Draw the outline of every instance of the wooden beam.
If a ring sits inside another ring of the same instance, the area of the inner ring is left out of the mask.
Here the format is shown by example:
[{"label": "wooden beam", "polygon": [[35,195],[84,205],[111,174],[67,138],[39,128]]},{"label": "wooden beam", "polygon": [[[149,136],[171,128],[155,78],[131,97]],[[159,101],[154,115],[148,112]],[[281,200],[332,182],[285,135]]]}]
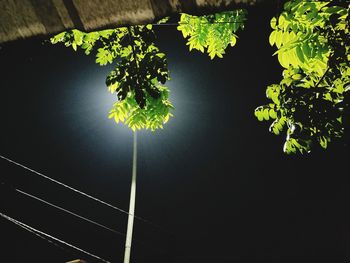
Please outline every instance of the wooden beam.
[{"label": "wooden beam", "polygon": [[216,12],[243,7],[261,2],[266,2],[269,0],[131,0],[93,0],[89,1],[85,0],[0,0],[0,43],[23,38],[40,35],[48,36],[66,30],[76,28],[86,32],[109,28],[114,28],[120,26],[135,25],[151,23],[164,17],[169,16],[183,12],[196,15]]}]

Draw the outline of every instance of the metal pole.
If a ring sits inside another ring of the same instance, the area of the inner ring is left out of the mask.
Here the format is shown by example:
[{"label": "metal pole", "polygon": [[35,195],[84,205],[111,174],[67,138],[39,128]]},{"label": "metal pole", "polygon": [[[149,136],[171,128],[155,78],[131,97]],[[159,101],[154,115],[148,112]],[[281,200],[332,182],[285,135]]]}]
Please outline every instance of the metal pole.
[{"label": "metal pole", "polygon": [[131,246],[132,242],[133,227],[134,219],[135,208],[136,194],[136,186],[137,164],[137,135],[136,131],[134,131],[133,136],[133,159],[132,174],[131,189],[130,196],[129,211],[127,229],[125,248],[124,261],[124,263],[130,263]]}]

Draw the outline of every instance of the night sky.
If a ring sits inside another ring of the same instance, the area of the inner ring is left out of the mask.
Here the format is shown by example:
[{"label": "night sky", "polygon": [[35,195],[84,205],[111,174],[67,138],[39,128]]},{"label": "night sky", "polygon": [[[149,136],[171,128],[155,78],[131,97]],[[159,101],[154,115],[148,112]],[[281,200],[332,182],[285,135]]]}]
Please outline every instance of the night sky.
[{"label": "night sky", "polygon": [[[161,50],[167,54],[172,79],[168,84],[175,107],[174,116],[163,130],[155,132],[139,131],[138,176],[136,214],[162,227],[158,228],[136,219],[134,233],[135,242],[132,251],[132,263],[176,263],[199,262],[203,263],[284,262],[350,262],[350,241],[348,147],[343,145],[333,146],[325,152],[317,149],[307,156],[286,156],[282,150],[284,136],[276,136],[268,132],[269,123],[258,122],[254,115],[254,108],[269,101],[265,97],[265,87],[280,80],[282,70],[268,43],[269,21],[276,11],[273,7],[250,9],[246,30],[240,33],[236,47],[228,49],[224,58],[211,61],[209,57],[198,52],[189,52],[184,40],[175,27],[156,27],[157,42]],[[60,45],[52,45],[39,38],[3,44],[0,50],[1,80],[0,111],[0,154],[126,210],[128,206],[132,160],[132,132],[122,124],[117,125],[106,117],[116,96],[108,93],[104,83],[106,75],[112,67],[101,67],[95,64],[93,55],[89,57]],[[13,191],[15,187],[122,232],[126,232],[127,215],[115,211],[80,196],[0,159],[0,179],[7,184],[1,188],[0,211],[25,223],[113,262],[122,262],[125,238],[80,220]],[[0,218],[0,262],[63,262],[78,258],[96,262],[89,257],[70,249],[65,251]]]}]

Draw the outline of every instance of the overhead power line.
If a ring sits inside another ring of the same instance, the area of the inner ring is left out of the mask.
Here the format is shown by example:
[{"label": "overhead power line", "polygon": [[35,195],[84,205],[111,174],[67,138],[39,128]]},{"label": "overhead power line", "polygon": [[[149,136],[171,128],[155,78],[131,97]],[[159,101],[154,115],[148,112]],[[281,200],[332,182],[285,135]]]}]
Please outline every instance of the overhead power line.
[{"label": "overhead power line", "polygon": [[[130,215],[128,212],[116,206],[110,204],[98,198],[92,196],[88,194],[70,186],[41,173],[26,166],[6,157],[0,154],[0,158],[10,163],[20,167],[26,170],[43,178],[61,186],[72,191],[81,195],[97,202],[115,210],[121,212],[125,214]],[[148,224],[168,234],[173,235],[173,234],[165,230],[160,226],[142,217],[135,215],[133,215],[136,219]]]},{"label": "overhead power line", "polygon": [[100,203],[113,209],[123,213],[128,214],[128,212],[118,207],[112,205],[106,202],[94,197],[79,190],[56,180],[45,175],[26,166],[21,164],[2,155],[0,155],[0,159],[1,158],[11,163],[35,174],[40,176],[41,177],[50,181],[66,188],[77,193],[86,197]]},{"label": "overhead power line", "polygon": [[[167,22],[163,23],[153,23],[150,25],[155,26],[175,26],[191,24],[192,23],[180,22],[176,22],[170,23]],[[246,20],[244,21],[222,21],[206,22],[202,22],[199,24],[241,24],[245,22]]]},{"label": "overhead power line", "polygon": [[[78,247],[64,241],[46,233],[34,228],[19,221],[4,214],[0,212],[0,216],[5,219],[28,231],[29,232],[43,239],[48,242],[56,245],[55,243],[56,242],[71,248],[82,253],[98,260],[101,262],[107,263],[111,263],[111,262],[100,257],[94,254],[84,250]],[[59,247],[63,249],[61,246],[57,245]]]},{"label": "overhead power line", "polygon": [[36,200],[49,206],[64,212],[90,223],[100,227],[104,229],[119,235],[125,236],[125,234],[119,231],[113,229],[104,225],[87,218],[78,214],[61,207],[57,205],[51,203],[38,197],[21,190],[17,188],[11,188],[15,191],[21,194]]},{"label": "overhead power line", "polygon": [[[27,197],[31,198],[38,201],[51,207],[59,210],[85,221],[95,225],[113,233],[122,236],[126,236],[126,234],[124,233],[111,228],[92,220],[59,206],[51,203],[34,195],[28,193],[17,188],[8,185],[4,183],[0,184],[7,187],[7,188],[12,190]],[[145,247],[148,247],[155,252],[163,254],[167,253],[167,252],[161,249],[156,248],[153,246],[149,246],[149,244],[145,242],[138,239],[134,239],[135,242]]]}]

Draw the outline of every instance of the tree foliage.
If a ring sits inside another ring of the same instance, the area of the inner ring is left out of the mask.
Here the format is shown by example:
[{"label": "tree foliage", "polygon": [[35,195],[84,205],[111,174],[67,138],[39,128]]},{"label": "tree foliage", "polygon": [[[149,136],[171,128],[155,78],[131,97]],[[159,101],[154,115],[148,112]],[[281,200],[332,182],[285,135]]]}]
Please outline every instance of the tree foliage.
[{"label": "tree foliage", "polygon": [[[102,66],[115,62],[115,69],[108,74],[106,81],[109,91],[117,94],[118,101],[114,104],[109,114],[109,118],[114,119],[117,123],[123,122],[133,130],[140,129],[149,129],[153,131],[162,127],[173,116],[171,112],[173,107],[169,99],[169,91],[164,85],[169,78],[169,72],[165,54],[160,52],[154,42],[155,36],[151,25],[135,26],[104,30],[90,33],[85,33],[78,30],[74,30],[63,32],[51,38],[51,44],[64,43],[67,47],[71,46],[75,51],[79,48],[84,49],[86,56],[96,52],[96,63]],[[243,23],[247,12],[243,10],[234,11],[200,17],[182,14],[179,29],[185,35],[190,37],[188,42],[191,49],[207,50],[212,60],[215,56],[222,57],[228,45],[234,46],[237,36],[233,33],[244,27]],[[166,17],[157,23],[163,23],[167,21]]]},{"label": "tree foliage", "polygon": [[151,26],[139,26],[125,27],[88,33],[85,33],[78,30],[73,30],[61,33],[50,39],[53,44],[61,42],[66,46],[70,46],[76,51],[78,47],[83,49],[87,55],[96,52],[96,63],[102,66],[115,62],[115,68],[108,75],[106,79],[106,84],[111,93],[116,93],[118,100],[110,111],[109,118],[113,118],[117,123],[120,121],[125,122],[132,130],[141,129],[150,129],[153,131],[159,128],[163,128],[163,124],[167,122],[172,115],[171,110],[173,107],[169,100],[169,91],[164,85],[169,78],[169,73],[165,54],[160,52],[159,48],[154,44],[155,36]]},{"label": "tree foliage", "polygon": [[350,72],[349,53],[350,45],[349,6],[345,2],[336,4],[332,1],[315,1],[295,0],[287,2],[284,6],[284,11],[276,18],[272,18],[271,22],[272,32],[269,38],[270,44],[275,46],[279,49],[275,52],[281,65],[285,68],[283,72],[283,78],[279,84],[270,85],[266,91],[266,97],[272,101],[267,105],[258,107],[255,111],[255,116],[260,120],[274,120],[270,127],[270,131],[278,135],[286,130],[286,139],[283,150],[287,153],[301,153],[310,152],[313,146],[317,144],[326,149],[329,143],[342,137],[344,133],[344,125],[349,122],[350,84]]},{"label": "tree foliage", "polygon": [[239,9],[241,10],[229,11],[210,15],[200,16],[194,16],[186,14],[182,14],[177,29],[182,32],[184,38],[187,38],[187,45],[189,46],[189,50],[198,50],[203,53],[206,51],[212,60],[215,56],[222,58],[225,53],[225,50],[229,45],[233,47],[237,41],[237,36],[235,33],[240,29],[244,29],[244,22],[246,19],[247,10]]},{"label": "tree foliage", "polygon": [[[269,130],[276,135],[287,134],[283,150],[287,153],[307,153],[317,144],[326,149],[330,142],[342,138],[345,128],[350,126],[350,52],[350,7],[346,0],[320,1],[293,0],[285,3],[283,13],[271,19],[272,32],[269,37],[269,43],[277,48],[275,54],[284,70],[280,83],[267,86],[266,95],[271,103],[258,107],[254,112],[259,121],[273,121]],[[117,94],[118,101],[114,105],[108,116],[118,122],[123,121],[132,129],[155,129],[162,128],[172,115],[170,111],[173,107],[168,99],[168,89],[162,85],[169,79],[169,74],[165,54],[161,53],[154,43],[155,36],[151,25],[120,28],[89,33],[84,33],[77,30],[62,33],[52,38],[52,43],[62,42],[75,50],[79,47],[85,50],[85,54],[96,53],[96,62],[101,65],[115,62],[115,69],[111,71],[106,80],[109,91]],[[190,50],[198,50],[209,55],[211,59],[222,58],[228,46],[235,46],[237,38],[236,31],[244,28],[247,12],[243,10],[237,10],[199,17],[182,13],[178,28],[186,40]]]}]

